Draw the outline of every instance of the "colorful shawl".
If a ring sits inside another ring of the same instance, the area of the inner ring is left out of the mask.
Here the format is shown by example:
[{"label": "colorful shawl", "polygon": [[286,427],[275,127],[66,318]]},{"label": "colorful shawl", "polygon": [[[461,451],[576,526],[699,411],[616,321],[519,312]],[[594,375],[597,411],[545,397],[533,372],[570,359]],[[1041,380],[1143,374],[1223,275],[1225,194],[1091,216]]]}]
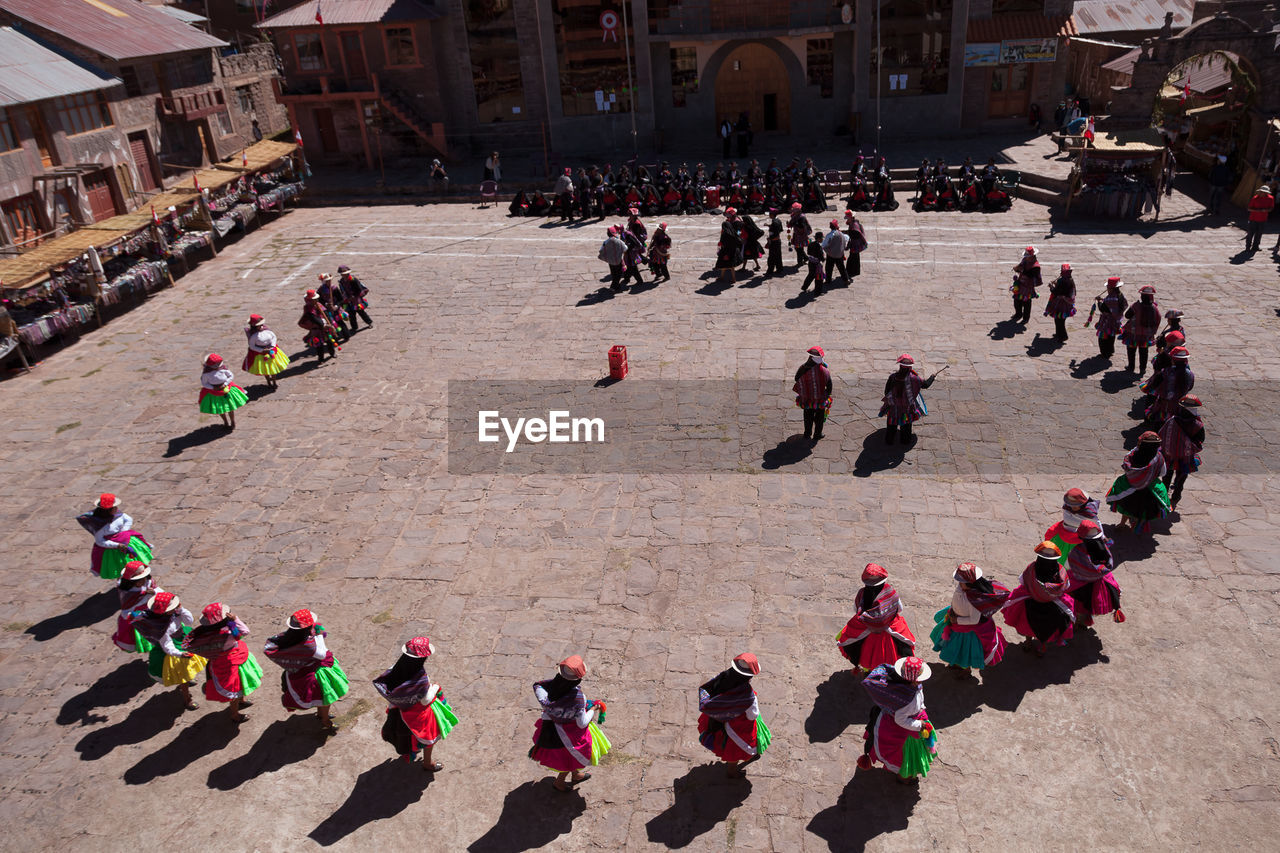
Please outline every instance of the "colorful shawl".
[{"label": "colorful shawl", "polygon": [[1189,413],[1184,409],[1168,419],[1160,429],[1159,434],[1162,440],[1161,453],[1168,462],[1196,459],[1203,446],[1191,437],[1203,430],[1203,422],[1199,416]]},{"label": "colorful shawl", "polygon": [[989,592],[975,585],[963,586],[962,590],[966,598],[972,606],[980,612],[984,618],[992,618],[995,613],[999,612],[1011,595],[1011,590],[1001,584],[991,581]]},{"label": "colorful shawl", "polygon": [[[579,686],[575,686],[554,699],[549,697],[545,700],[539,698],[539,702],[545,715],[553,721],[560,723],[573,721],[580,717],[586,710],[586,703],[585,696]],[[535,683],[534,687],[542,687],[544,691],[549,692],[555,678]]]},{"label": "colorful shawl", "polygon": [[895,589],[890,585],[885,583],[871,606],[859,612],[857,616],[870,630],[882,632],[888,629],[901,610],[900,598]]},{"label": "colorful shawl", "polygon": [[1040,603],[1053,603],[1070,618],[1074,621],[1073,609],[1062,600],[1068,593],[1069,582],[1058,569],[1058,582],[1042,582],[1036,576],[1036,562],[1032,561],[1022,573],[1021,582],[1023,587],[1032,599]]},{"label": "colorful shawl", "polygon": [[708,692],[706,685],[699,689],[699,711],[718,721],[725,722],[739,717],[753,705],[755,698],[755,693],[749,681],[734,688],[714,695]]},{"label": "colorful shawl", "polygon": [[146,600],[153,594],[158,591],[155,586],[153,577],[147,577],[144,584],[126,589],[117,588],[121,612],[125,614],[141,607]]},{"label": "colorful shawl", "polygon": [[1087,545],[1083,544],[1073,550],[1068,558],[1068,570],[1073,577],[1085,582],[1091,582],[1099,580],[1114,569],[1114,558],[1106,544],[1104,544],[1105,556],[1101,563],[1096,563],[1088,551]]},{"label": "colorful shawl", "polygon": [[1142,449],[1141,445],[1125,455],[1122,465],[1125,475],[1132,490],[1141,490],[1149,487],[1162,478],[1166,471],[1166,465],[1163,455],[1157,451],[1147,463],[1139,466],[1135,461],[1136,456]]},{"label": "colorful shawl", "polygon": [[820,364],[809,361],[793,385],[793,392],[797,394],[798,403],[804,408],[811,409],[823,408],[828,396],[827,390],[831,382],[831,371],[825,364]]},{"label": "colorful shawl", "polygon": [[317,627],[314,633],[310,633],[300,642],[284,647],[277,645],[286,635],[282,634],[267,639],[264,649],[265,656],[286,671],[292,673],[311,671],[332,660],[332,652],[328,653],[323,660],[316,656],[317,647],[316,636],[325,636],[326,633],[322,627]]},{"label": "colorful shawl", "polygon": [[393,688],[389,687],[386,680],[393,670],[388,669],[372,681],[375,689],[390,705],[399,709],[407,709],[419,703],[429,692],[431,682],[425,670]]},{"label": "colorful shawl", "polygon": [[924,382],[923,378],[913,369],[903,378],[896,373],[890,377],[889,386],[884,396],[882,414],[886,411],[901,413],[910,411],[913,404],[923,388]]},{"label": "colorful shawl", "polygon": [[236,618],[228,618],[212,625],[198,625],[184,637],[179,645],[184,650],[208,658],[237,647],[241,637],[249,633],[247,627]]},{"label": "colorful shawl", "polygon": [[885,712],[891,714],[913,702],[920,687],[917,683],[909,682],[900,678],[889,664],[881,664],[871,671],[862,683],[873,702]]}]

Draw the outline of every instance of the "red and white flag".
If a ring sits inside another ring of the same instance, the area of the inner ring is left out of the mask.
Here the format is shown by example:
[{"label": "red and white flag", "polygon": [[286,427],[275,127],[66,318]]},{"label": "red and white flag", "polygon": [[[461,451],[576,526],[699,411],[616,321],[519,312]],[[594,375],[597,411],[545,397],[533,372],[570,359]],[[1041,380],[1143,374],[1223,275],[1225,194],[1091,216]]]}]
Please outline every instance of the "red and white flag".
[{"label": "red and white flag", "polygon": [[300,129],[296,129],[294,136],[295,141],[299,148],[304,148],[303,138]]},{"label": "red and white flag", "polygon": [[1183,90],[1180,99],[1180,104],[1185,103],[1189,97],[1191,93],[1190,87],[1188,82],[1184,84]]},{"label": "red and white flag", "polygon": [[154,205],[151,206],[151,211],[153,222],[153,224],[158,226],[161,223],[156,213]]},{"label": "red and white flag", "polygon": [[193,183],[195,191],[198,194],[202,193],[202,190],[199,184],[197,176],[193,175]]},{"label": "red and white flag", "polygon": [[320,0],[317,0],[317,3],[315,15],[315,19],[317,23],[323,25],[323,20],[321,12],[321,7]]},{"label": "red and white flag", "polygon": [[244,168],[248,169],[248,165],[247,148],[242,153],[242,164]]},{"label": "red and white flag", "polygon": [[1095,136],[1094,121],[1093,117],[1089,116],[1083,136],[1087,140],[1092,142]]}]

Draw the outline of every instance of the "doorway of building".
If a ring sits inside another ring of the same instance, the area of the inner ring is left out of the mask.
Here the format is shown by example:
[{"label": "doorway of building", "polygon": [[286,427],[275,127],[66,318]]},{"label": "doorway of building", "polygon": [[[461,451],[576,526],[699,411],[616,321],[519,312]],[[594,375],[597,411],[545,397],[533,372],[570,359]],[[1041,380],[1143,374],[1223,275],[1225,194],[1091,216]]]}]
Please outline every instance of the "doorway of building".
[{"label": "doorway of building", "polygon": [[341,45],[346,68],[346,77],[353,90],[362,90],[368,86],[368,75],[360,32],[341,32]]},{"label": "doorway of building", "polygon": [[725,118],[735,121],[741,113],[746,112],[757,130],[774,130],[786,133],[790,131],[790,78],[779,55],[762,43],[748,43],[733,50],[725,59],[716,75],[715,92],[717,123]]},{"label": "doorway of building", "polygon": [[109,174],[106,169],[86,175],[83,179],[85,195],[92,221],[97,222],[113,217],[118,213],[109,180]]},{"label": "doorway of building", "polygon": [[321,153],[325,155],[334,155],[339,152],[337,135],[332,108],[315,108],[314,115],[317,129],[321,144]]},{"label": "doorway of building", "polygon": [[1033,77],[1033,65],[1025,63],[1010,65],[999,65],[991,68],[988,92],[988,118],[1010,118],[1026,116],[1030,103],[1031,82]]},{"label": "doorway of building", "polygon": [[128,141],[135,164],[138,178],[138,188],[143,192],[150,192],[158,188],[155,176],[154,166],[146,131],[128,134]]}]

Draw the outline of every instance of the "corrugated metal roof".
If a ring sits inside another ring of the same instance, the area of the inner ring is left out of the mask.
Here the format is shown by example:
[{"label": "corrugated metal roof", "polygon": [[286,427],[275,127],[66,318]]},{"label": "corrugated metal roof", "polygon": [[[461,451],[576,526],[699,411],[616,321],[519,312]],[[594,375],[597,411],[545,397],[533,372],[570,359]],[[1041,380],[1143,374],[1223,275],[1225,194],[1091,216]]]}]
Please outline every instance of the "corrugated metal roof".
[{"label": "corrugated metal roof", "polygon": [[990,18],[969,20],[967,26],[967,41],[971,43],[990,43],[1008,40],[1036,38],[1048,38],[1058,36],[1071,36],[1077,34],[1070,16],[1047,17],[1037,13],[1022,13],[1002,14]]},{"label": "corrugated metal roof", "polygon": [[38,28],[52,32],[110,59],[122,60],[227,46],[225,42],[186,24],[158,9],[134,0],[0,0],[0,8]]},{"label": "corrugated metal roof", "polygon": [[[1201,61],[1192,60],[1193,64],[1182,66],[1178,71],[1178,75],[1171,80],[1172,86],[1179,94],[1188,83],[1191,91],[1200,94],[1212,93],[1229,85],[1232,80],[1232,71],[1223,57],[1216,54],[1208,54],[1201,58]],[[1238,63],[1238,57],[1228,52],[1227,56]]]},{"label": "corrugated metal roof", "polygon": [[210,19],[206,17],[167,4],[165,5],[159,5],[155,7],[167,14],[187,24],[196,24],[206,22]]},{"label": "corrugated metal roof", "polygon": [[1073,10],[1077,31],[1084,35],[1103,33],[1158,30],[1163,28],[1166,12],[1174,13],[1173,28],[1175,32],[1191,24],[1194,0],[1076,0]]},{"label": "corrugated metal roof", "polygon": [[105,72],[66,56],[49,46],[10,27],[0,27],[0,106],[9,106],[113,87],[122,82]]},{"label": "corrugated metal roof", "polygon": [[[373,23],[387,23],[400,21],[433,20],[443,17],[444,13],[433,6],[416,0],[320,0],[319,10],[325,26],[333,25]],[[316,6],[309,3],[303,3],[275,15],[255,25],[259,28],[316,27]]]},{"label": "corrugated metal roof", "polygon": [[1104,69],[1130,75],[1131,76],[1135,65],[1141,52],[1141,48],[1135,48],[1100,66]]}]

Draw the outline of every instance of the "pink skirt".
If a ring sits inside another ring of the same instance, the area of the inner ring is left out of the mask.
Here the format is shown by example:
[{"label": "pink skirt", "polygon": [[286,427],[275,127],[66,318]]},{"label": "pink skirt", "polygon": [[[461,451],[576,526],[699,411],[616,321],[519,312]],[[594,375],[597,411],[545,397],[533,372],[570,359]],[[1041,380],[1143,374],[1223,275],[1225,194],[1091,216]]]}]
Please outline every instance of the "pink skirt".
[{"label": "pink skirt", "polygon": [[[1096,582],[1078,580],[1072,577],[1070,590],[1074,602],[1073,607],[1077,623],[1082,626],[1092,626],[1094,616],[1104,615],[1117,609],[1121,590],[1112,573],[1108,572]],[[1090,591],[1083,591],[1092,584]],[[1076,590],[1083,590],[1080,594],[1076,594]]]},{"label": "pink skirt", "polygon": [[[572,751],[562,745],[558,747],[548,747],[538,746],[544,726],[554,726],[553,722],[539,719],[536,724],[533,739],[534,746],[528,754],[531,758],[546,768],[560,772],[576,771],[589,766],[592,749],[590,732],[588,728],[580,728],[571,723],[561,723],[560,727],[568,738]],[[559,740],[557,732],[555,740]]]},{"label": "pink skirt", "polygon": [[[1002,611],[1007,624],[1023,637],[1036,638],[1047,644],[1055,643],[1061,645],[1072,639],[1074,625],[1056,605],[1034,602],[1020,587]],[[1067,596],[1069,606],[1074,607],[1074,601]],[[1028,607],[1034,612],[1028,614]]]},{"label": "pink skirt", "polygon": [[[722,730],[711,731],[713,721],[704,713],[699,716],[698,724],[699,738],[701,743],[723,761],[730,762],[744,761],[754,757],[756,753],[747,753],[726,731]],[[753,748],[758,748],[757,739],[757,728],[755,720],[749,720],[744,716],[740,716],[724,723],[724,729],[732,729],[734,735]]]}]

